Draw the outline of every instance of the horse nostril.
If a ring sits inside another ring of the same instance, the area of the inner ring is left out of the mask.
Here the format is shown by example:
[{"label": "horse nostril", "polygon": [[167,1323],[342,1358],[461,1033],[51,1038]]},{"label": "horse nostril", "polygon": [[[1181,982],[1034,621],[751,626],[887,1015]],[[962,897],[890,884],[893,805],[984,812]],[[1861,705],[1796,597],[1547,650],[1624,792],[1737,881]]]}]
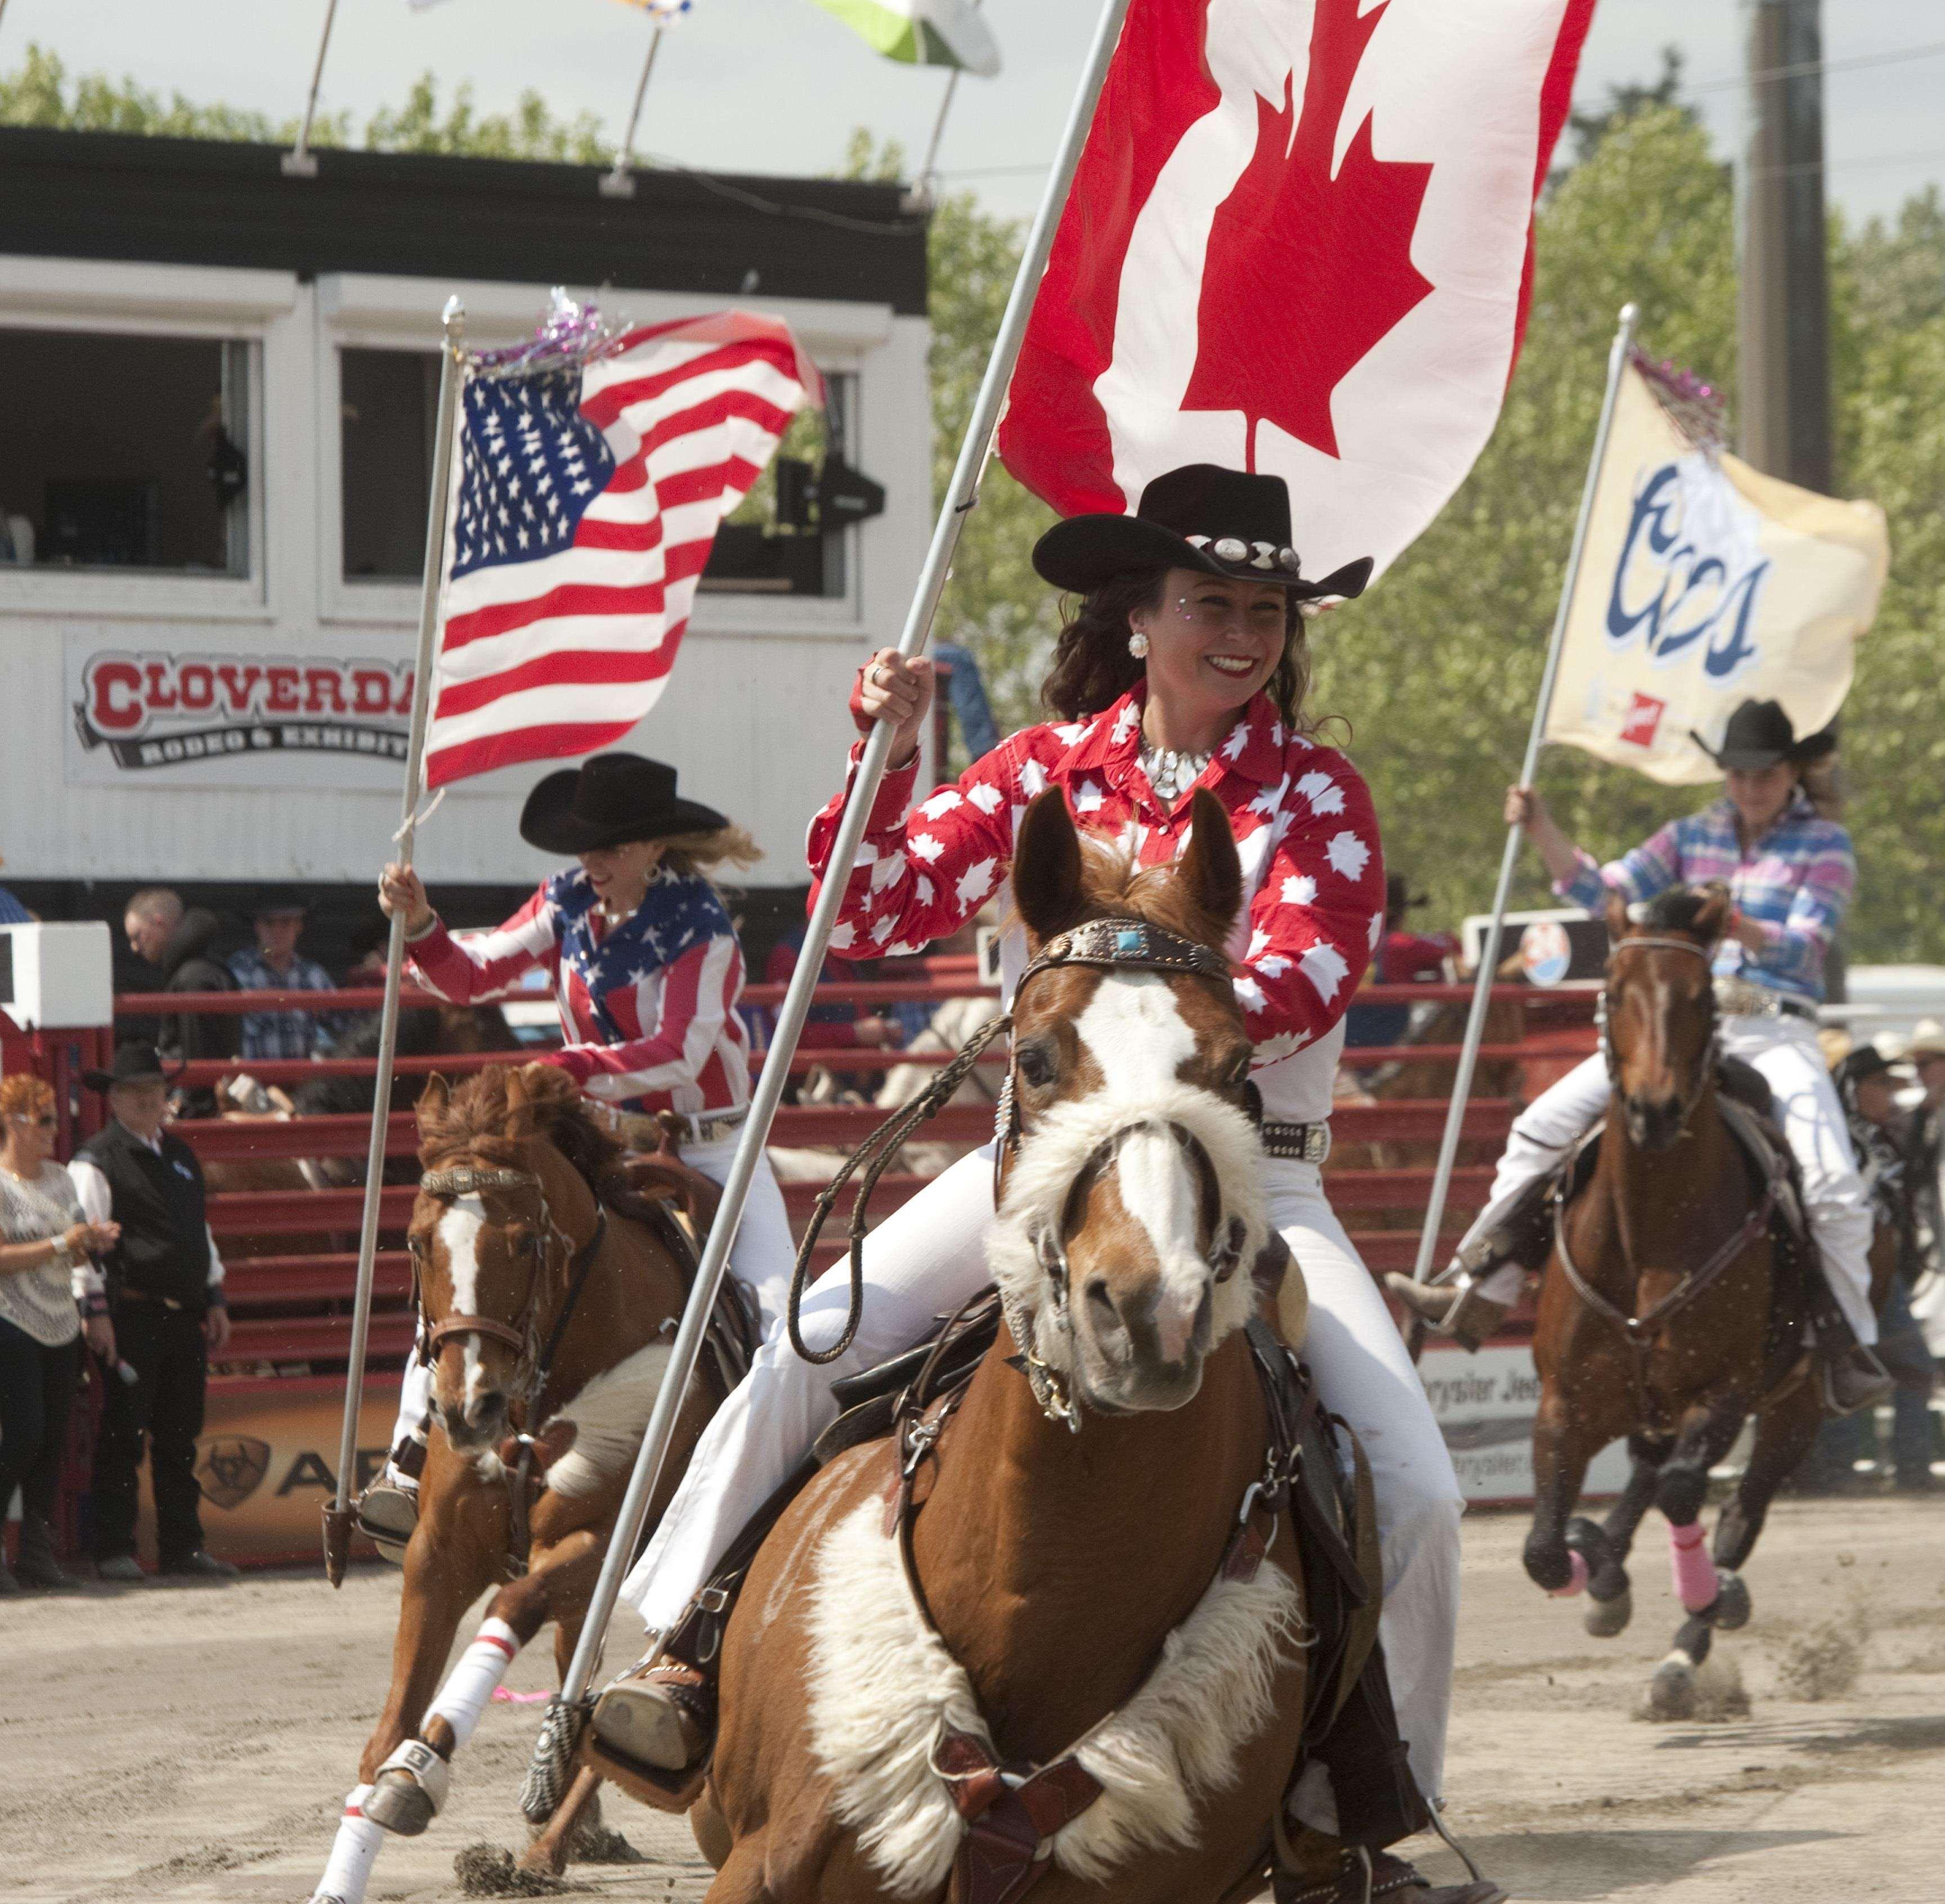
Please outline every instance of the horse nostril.
[{"label": "horse nostril", "polygon": [[1095,1328],[1118,1329],[1123,1326],[1120,1315],[1102,1277],[1091,1278],[1085,1289],[1085,1300]]}]

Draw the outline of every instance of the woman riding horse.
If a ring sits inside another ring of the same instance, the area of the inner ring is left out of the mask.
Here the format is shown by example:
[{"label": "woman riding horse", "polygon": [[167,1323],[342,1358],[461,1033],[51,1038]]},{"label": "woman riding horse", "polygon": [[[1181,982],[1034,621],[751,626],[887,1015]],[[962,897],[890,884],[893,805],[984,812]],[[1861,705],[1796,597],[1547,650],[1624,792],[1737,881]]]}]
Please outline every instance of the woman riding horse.
[{"label": "woman riding horse", "polygon": [[[1186,843],[1193,790],[1207,787],[1225,810],[1240,846],[1246,896],[1231,946],[1261,1100],[1269,1213],[1299,1263],[1312,1305],[1306,1352],[1324,1402],[1366,1438],[1374,1475],[1386,1598],[1382,1632],[1413,1775],[1434,1803],[1440,1788],[1453,1659],[1462,1498],[1436,1422],[1372,1279],[1329,1206],[1320,1181],[1343,1015],[1382,924],[1385,887],[1375,815],[1363,780],[1345,756],[1320,744],[1305,702],[1309,676],[1303,605],[1361,592],[1371,565],[1361,560],[1317,581],[1300,575],[1283,480],[1198,465],[1157,478],[1133,516],[1077,516],[1049,530],[1033,552],[1041,577],[1083,597],[1060,637],[1045,698],[1058,719],[1020,732],[911,811],[918,738],[933,689],[929,664],[883,650],[862,670],[853,705],[862,732],[881,718],[895,725],[890,760],[832,941],[834,950],[896,955],[953,932],[1008,880],[1021,814],[1049,786],[1062,787],[1077,818],[1153,866],[1175,860]],[[620,1756],[674,1772],[701,1763],[714,1736],[715,1688],[707,1674],[655,1651],[743,1525],[794,1471],[837,1411],[829,1385],[904,1351],[991,1279],[984,1246],[994,1216],[994,1145],[956,1163],[873,1232],[865,1246],[862,1322],[844,1355],[813,1367],[775,1332],[698,1447],[683,1484],[624,1591],[650,1628],[650,1657],[606,1693],[593,1718],[596,1736]],[[803,1305],[802,1332],[813,1351],[834,1347],[846,1318],[849,1283],[842,1267],[818,1282]],[[1337,1815],[1327,1778],[1299,1788],[1305,1822],[1334,1835]],[[843,803],[840,796],[812,824],[812,868],[825,877]],[[1428,1895],[1409,1866],[1381,1859],[1387,1890],[1412,1900]],[[1025,964],[1025,938],[1016,925],[1002,945],[1008,997]]]},{"label": "woman riding horse", "polygon": [[[545,852],[575,855],[579,866],[552,875],[519,910],[494,932],[461,941],[449,933],[433,911],[416,872],[393,864],[382,875],[379,901],[388,916],[404,907],[412,970],[427,990],[458,1004],[495,997],[536,966],[551,972],[568,1043],[538,1059],[566,1071],[588,1096],[622,1117],[624,1137],[648,1133],[648,1119],[672,1113],[684,1130],[683,1162],[719,1183],[726,1176],[750,1094],[748,1043],[735,1009],[745,968],[733,924],[706,870],[726,861],[747,866],[760,855],[748,834],[710,807],[678,796],[674,769],[632,754],[614,752],[546,777],[529,795],[519,825],[522,839]],[[359,1526],[387,1548],[402,1545],[416,1524],[418,1481],[425,1458],[430,1375],[416,1351],[403,1377],[400,1413],[387,1468],[360,1498]],[[766,1162],[760,1162],[731,1261],[731,1271],[756,1296],[766,1330],[781,1314],[793,1249],[782,1197]]]},{"label": "woman riding horse", "polygon": [[[1789,716],[1777,702],[1746,701],[1728,719],[1721,750],[1707,750],[1727,775],[1727,796],[1698,813],[1666,824],[1638,848],[1604,868],[1568,839],[1531,786],[1508,790],[1506,820],[1522,826],[1540,852],[1561,897],[1598,915],[1612,894],[1638,904],[1677,884],[1727,883],[1736,904],[1713,962],[1724,1052],[1751,1064],[1769,1083],[1779,1120],[1801,1169],[1808,1215],[1832,1296],[1817,1329],[1831,1402],[1842,1413],[1864,1406],[1889,1393],[1890,1381],[1869,1348],[1878,1333],[1869,1297],[1871,1205],[1815,1036],[1826,954],[1853,895],[1856,867],[1847,831],[1818,814],[1802,784],[1804,769],[1831,750],[1827,734],[1798,741]],[[1508,1248],[1522,1211],[1607,1107],[1611,1091],[1606,1060],[1597,1053],[1548,1089],[1514,1121],[1489,1202],[1458,1247],[1448,1283],[1433,1286],[1391,1274],[1387,1286],[1417,1317],[1475,1350],[1518,1301],[1522,1273]]]}]

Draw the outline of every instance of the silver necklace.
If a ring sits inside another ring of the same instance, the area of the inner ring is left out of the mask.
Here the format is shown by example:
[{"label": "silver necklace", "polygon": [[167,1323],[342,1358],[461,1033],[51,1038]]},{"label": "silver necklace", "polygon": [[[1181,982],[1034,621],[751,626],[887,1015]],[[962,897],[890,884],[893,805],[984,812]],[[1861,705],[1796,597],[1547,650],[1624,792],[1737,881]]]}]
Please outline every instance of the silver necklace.
[{"label": "silver necklace", "polygon": [[1185,789],[1194,784],[1207,769],[1213,756],[1213,750],[1191,753],[1144,745],[1139,753],[1140,763],[1153,790],[1161,799],[1172,804]]}]

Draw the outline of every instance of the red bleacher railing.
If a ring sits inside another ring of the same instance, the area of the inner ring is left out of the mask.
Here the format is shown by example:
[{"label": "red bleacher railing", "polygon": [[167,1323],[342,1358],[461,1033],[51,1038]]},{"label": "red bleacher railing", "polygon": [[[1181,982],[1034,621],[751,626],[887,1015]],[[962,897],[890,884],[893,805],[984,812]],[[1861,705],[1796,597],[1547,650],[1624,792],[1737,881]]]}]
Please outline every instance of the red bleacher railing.
[{"label": "red bleacher railing", "polygon": [[[294,1168],[301,1161],[364,1157],[368,1141],[368,1117],[338,1114],[272,1119],[188,1120],[174,1126],[209,1166],[292,1171],[288,1186],[214,1188],[209,1214],[227,1263],[234,1332],[224,1361],[231,1371],[341,1369],[346,1351],[362,1191],[310,1186]],[[1326,1168],[1331,1199],[1373,1274],[1411,1266],[1447,1099],[1429,1095],[1373,1101],[1340,1099],[1332,1117],[1336,1157]],[[1518,1095],[1476,1098],[1467,1109],[1461,1158],[1451,1186],[1448,1240],[1485,1199],[1495,1155],[1519,1101],[1594,1048],[1591,987],[1547,991],[1496,986],[1493,997],[1521,1006],[1516,1037],[1483,1046],[1481,1062],[1521,1068]],[[383,994],[370,987],[337,991],[132,994],[117,997],[117,1014],[130,1017],[295,1010],[329,1016],[378,1009]],[[970,957],[937,956],[901,963],[883,977],[820,987],[818,1003],[883,1006],[993,995]],[[384,1191],[371,1353],[380,1369],[403,1357],[412,1336],[409,1268],[401,1246],[415,1192],[404,1185]],[[772,1142],[796,1150],[850,1149],[886,1114],[872,1105],[797,1103],[778,1111]],[[245,1061],[200,1060],[181,1068],[179,1082],[202,1087],[245,1071],[261,1083],[288,1087],[321,1078],[369,1077],[371,1060]],[[800,1075],[821,1068],[863,1083],[898,1065],[939,1066],[951,1055],[848,1046],[799,1052],[791,1068]],[[1447,1084],[1460,1047],[1446,1042],[1361,1048],[1346,1058],[1361,1074],[1397,1063],[1434,1067],[1435,1090]],[[976,1145],[991,1133],[991,1107],[950,1105],[920,1132],[918,1142]],[[1469,985],[1367,986],[1355,995],[1358,1005],[1457,1004],[1470,999]],[[63,1105],[79,1101],[76,1072],[104,1060],[112,1041],[105,1032],[66,1042],[57,1062]],[[519,1055],[498,1052],[400,1058],[402,1076],[460,1075]],[[929,1178],[897,1172],[881,1179],[872,1214],[881,1218],[923,1190]],[[409,1112],[390,1118],[385,1151],[395,1159],[413,1155],[417,1132]],[[796,1226],[806,1218],[819,1185],[787,1181],[784,1200]],[[741,1003],[755,1009],[781,1003],[782,986],[750,985]],[[845,1246],[837,1241],[820,1247],[819,1266],[838,1259]],[[434,1006],[445,1001],[408,990],[408,1006]]]}]

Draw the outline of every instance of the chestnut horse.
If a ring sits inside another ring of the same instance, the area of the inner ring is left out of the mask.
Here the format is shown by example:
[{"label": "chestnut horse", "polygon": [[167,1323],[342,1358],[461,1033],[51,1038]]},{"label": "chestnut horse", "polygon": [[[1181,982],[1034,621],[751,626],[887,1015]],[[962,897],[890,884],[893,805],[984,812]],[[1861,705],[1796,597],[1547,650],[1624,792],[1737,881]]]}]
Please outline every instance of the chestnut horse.
[{"label": "chestnut horse", "polygon": [[[951,1414],[833,1458],[786,1511],[755,1559],[724,1637],[719,1741],[693,1822],[718,1872],[711,1904],[790,1904],[943,1896],[963,1847],[993,1841],[992,1807],[1029,1818],[1024,1852],[1046,1853],[1034,1904],[1112,1896],[1120,1904],[1211,1904],[1268,1869],[1271,1828],[1294,1763],[1306,1676],[1305,1605],[1289,1517],[1277,1514],[1260,1567],[1232,1579],[1222,1563],[1265,1468],[1270,1420],[1243,1326],[1255,1303],[1249,1266],[1273,1244],[1260,1183],[1260,1148],[1242,1105],[1251,1051],[1220,949],[1241,903],[1238,858],[1222,806],[1199,791],[1190,846],[1175,865],[1139,871],[1082,845],[1058,789],[1028,808],[1019,832],[1013,884],[1034,957],[1016,997],[1012,1083],[1019,1128],[988,1249],[1008,1320]],[[1083,962],[1074,929],[1099,920],[1130,922],[1100,942],[1173,946],[1175,960]],[[916,1518],[886,1514],[902,1473],[916,1477]],[[1040,1767],[1031,1792],[1000,1778]]]},{"label": "chestnut horse", "polygon": [[[1658,1716],[1687,1717],[1712,1630],[1738,1628],[1749,1618],[1750,1597],[1738,1573],[1756,1542],[1773,1496],[1814,1439],[1824,1408],[1804,1348],[1804,1270],[1783,1273],[1768,1219],[1779,1188],[1754,1172],[1719,1094],[1711,957],[1732,903],[1725,888],[1665,892],[1636,928],[1618,900],[1610,907],[1611,954],[1602,1034],[1614,1092],[1590,1179],[1561,1213],[1541,1287],[1533,1352],[1542,1391],[1533,1437],[1536,1513],[1523,1557],[1533,1581],[1553,1594],[1591,1594],[1586,1630],[1601,1638],[1620,1632],[1632,1614],[1626,1562],[1638,1524],[1651,1504],[1669,1521],[1675,1588],[1688,1616],[1651,1685],[1651,1708]],[[1604,1524],[1570,1517],[1592,1457],[1624,1435],[1632,1459],[1629,1481]],[[1734,1496],[1718,1515],[1712,1557],[1703,1551],[1700,1520],[1711,1468],[1724,1459],[1751,1414],[1757,1419],[1753,1453]]]},{"label": "chestnut horse", "polygon": [[[424,1174],[408,1234],[433,1369],[433,1425],[417,1527],[406,1548],[391,1687],[360,1764],[365,1819],[407,1835],[424,1831],[443,1801],[453,1751],[464,1743],[516,1651],[554,1622],[557,1666],[566,1671],[685,1300],[685,1268],[652,1228],[604,1209],[596,1189],[618,1165],[619,1150],[558,1069],[532,1064],[489,1067],[452,1089],[434,1076],[416,1105]],[[710,1358],[704,1357],[680,1415],[661,1495],[673,1492],[694,1443],[725,1392]],[[441,1686],[459,1619],[482,1591],[499,1582],[479,1635]],[[519,1431],[532,1432],[544,1483],[516,1496],[511,1471]]]}]

